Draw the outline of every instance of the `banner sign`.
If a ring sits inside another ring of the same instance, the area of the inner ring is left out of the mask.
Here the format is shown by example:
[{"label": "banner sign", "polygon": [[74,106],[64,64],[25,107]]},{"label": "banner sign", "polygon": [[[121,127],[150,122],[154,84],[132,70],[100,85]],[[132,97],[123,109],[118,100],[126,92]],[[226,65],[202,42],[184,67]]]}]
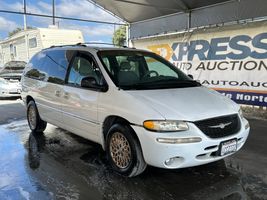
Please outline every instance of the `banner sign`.
[{"label": "banner sign", "polygon": [[166,38],[162,37],[157,40],[146,40],[135,41],[134,44],[137,48],[146,48],[162,56],[171,62],[176,66],[185,72],[194,76],[194,79],[199,80],[203,85],[214,89],[229,97],[238,103],[242,104],[262,106],[267,107],[267,25],[259,27],[251,27],[227,30],[214,31],[206,33],[204,32],[193,34],[189,36]]}]

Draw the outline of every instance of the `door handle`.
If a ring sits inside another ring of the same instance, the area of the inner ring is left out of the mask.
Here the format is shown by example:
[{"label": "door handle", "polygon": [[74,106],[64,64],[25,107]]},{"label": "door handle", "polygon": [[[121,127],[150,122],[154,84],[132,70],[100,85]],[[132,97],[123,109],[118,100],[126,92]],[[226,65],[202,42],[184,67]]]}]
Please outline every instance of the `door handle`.
[{"label": "door handle", "polygon": [[55,96],[60,97],[60,91],[56,90],[58,91],[55,91]]}]

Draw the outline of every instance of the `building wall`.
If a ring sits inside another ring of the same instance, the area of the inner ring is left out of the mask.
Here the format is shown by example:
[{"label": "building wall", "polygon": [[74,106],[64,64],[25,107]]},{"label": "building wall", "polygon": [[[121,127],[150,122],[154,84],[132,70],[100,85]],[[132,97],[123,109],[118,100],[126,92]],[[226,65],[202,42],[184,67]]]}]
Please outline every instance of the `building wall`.
[{"label": "building wall", "polygon": [[0,69],[1,71],[1,67],[3,66],[3,59],[2,50],[2,46],[0,44]]},{"label": "building wall", "polygon": [[[0,57],[0,63],[4,64],[9,61],[13,60],[24,61],[28,62],[29,59],[35,54],[45,48],[48,48],[54,45],[62,45],[82,43],[85,42],[81,31],[75,30],[50,29],[48,28],[39,28],[34,30],[29,30],[26,32],[26,36],[28,43],[26,49],[25,36],[25,32],[18,33],[12,37],[7,40],[1,42],[0,45],[2,49],[1,51],[2,59]],[[16,49],[16,54],[11,54],[10,47],[11,43]],[[32,46],[33,43],[30,41],[34,41],[36,45]]]},{"label": "building wall", "polygon": [[12,43],[13,43],[13,44],[16,48],[17,53],[16,54],[18,55],[14,56],[14,60],[23,61],[27,61],[27,55],[26,51],[25,38],[23,37],[21,37],[17,39],[13,42],[12,42],[8,43],[8,44],[5,49],[6,49],[6,54],[8,58],[9,55],[9,62],[12,58],[10,57],[10,53],[8,55],[8,52],[10,52],[10,47],[9,45]]},{"label": "building wall", "polygon": [[38,31],[29,33],[27,36],[28,40],[28,42],[32,39],[36,38],[36,47],[32,47],[31,48],[30,43],[28,43],[29,59],[38,52],[42,50],[44,48],[42,42],[41,33],[40,35],[40,31],[38,28]]},{"label": "building wall", "polygon": [[40,31],[40,35],[43,47],[43,48],[47,48],[54,45],[63,45],[72,44],[83,43],[84,41],[84,39],[81,31],[77,30],[72,30],[54,29],[42,29],[41,27]]},{"label": "building wall", "polygon": [[[2,48],[2,58],[3,56],[2,62],[3,64],[9,61],[16,60],[20,61],[24,61],[28,62],[28,56],[29,54],[29,58],[37,52],[41,50],[42,49],[40,45],[38,45],[42,43],[41,42],[37,40],[37,48],[28,48],[28,52],[27,54],[26,42],[28,39],[34,37],[39,36],[39,30],[28,30],[26,33],[26,37],[27,39],[25,41],[25,33],[24,31],[19,33],[4,41],[0,44]],[[12,51],[10,45],[13,45],[13,53]]]}]

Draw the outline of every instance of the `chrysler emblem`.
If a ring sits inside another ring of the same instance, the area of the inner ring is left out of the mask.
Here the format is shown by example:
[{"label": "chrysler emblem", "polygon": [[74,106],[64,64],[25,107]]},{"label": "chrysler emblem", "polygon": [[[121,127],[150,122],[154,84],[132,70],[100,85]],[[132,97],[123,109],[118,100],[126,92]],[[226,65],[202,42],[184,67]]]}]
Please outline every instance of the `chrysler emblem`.
[{"label": "chrysler emblem", "polygon": [[219,128],[224,129],[225,127],[230,125],[231,124],[233,123],[231,122],[227,123],[222,123],[218,125],[212,126],[208,126],[211,128]]}]

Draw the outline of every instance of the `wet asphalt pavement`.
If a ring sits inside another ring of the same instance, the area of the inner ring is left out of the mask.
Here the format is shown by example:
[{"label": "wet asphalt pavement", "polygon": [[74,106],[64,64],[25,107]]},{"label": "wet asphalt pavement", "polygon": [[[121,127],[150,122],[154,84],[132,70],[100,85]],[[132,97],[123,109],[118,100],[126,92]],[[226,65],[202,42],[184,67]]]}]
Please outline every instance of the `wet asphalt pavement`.
[{"label": "wet asphalt pavement", "polygon": [[161,199],[174,200],[187,199],[217,199],[228,200],[251,199],[267,199],[267,121],[254,119],[249,120],[251,125],[251,133],[247,142],[241,151],[223,161],[192,168],[173,170],[167,170],[150,167],[140,176],[133,178],[125,178],[114,173],[110,170],[106,161],[105,155],[100,146],[53,126],[49,126],[43,135],[36,135],[30,132],[25,119],[25,110],[19,101],[11,102],[0,102],[0,141],[0,200],[10,199],[14,200],[29,199],[91,199],[123,199],[127,200],[136,199],[154,200]]}]

